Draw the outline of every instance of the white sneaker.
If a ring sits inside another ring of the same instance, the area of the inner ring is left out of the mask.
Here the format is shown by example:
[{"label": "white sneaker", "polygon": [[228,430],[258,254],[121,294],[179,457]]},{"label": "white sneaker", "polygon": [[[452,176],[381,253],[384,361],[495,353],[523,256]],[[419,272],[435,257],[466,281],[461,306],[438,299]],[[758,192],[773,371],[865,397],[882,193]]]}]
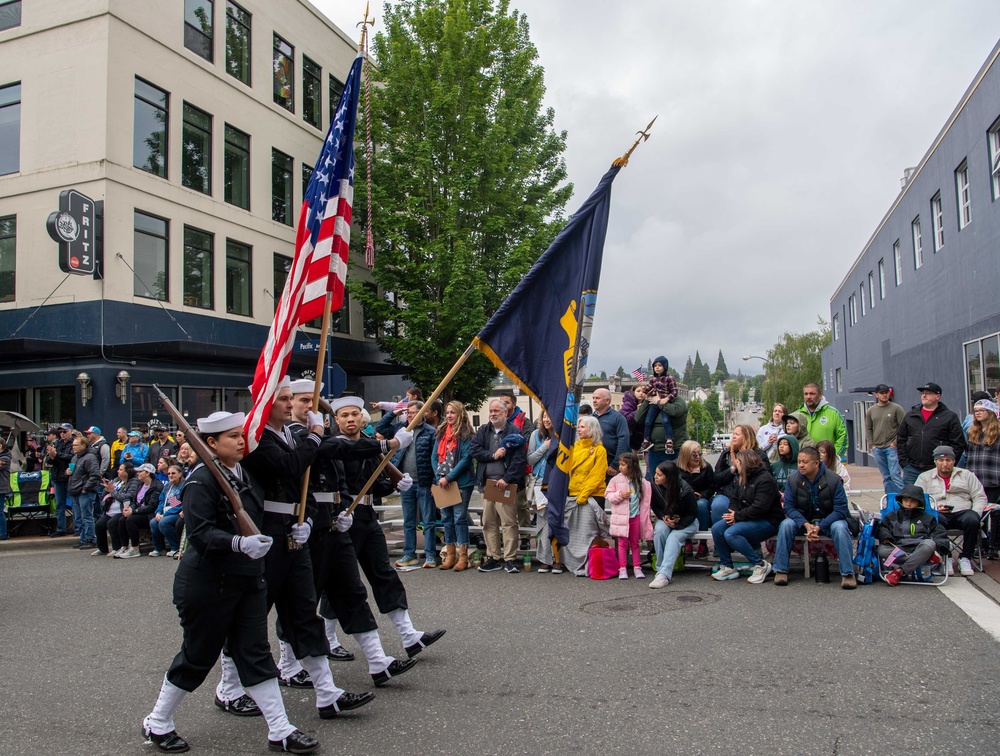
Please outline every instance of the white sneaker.
[{"label": "white sneaker", "polygon": [[161,556],[165,553],[157,550],[154,550],[149,553],[148,557],[157,557]]},{"label": "white sneaker", "polygon": [[166,552],[165,556],[169,557],[173,557],[176,555],[176,551],[172,550]]},{"label": "white sneaker", "polygon": [[640,567],[634,567],[633,570],[635,579],[644,579],[645,577],[644,573]]},{"label": "white sneaker", "polygon": [[95,549],[95,550],[91,552],[90,556],[99,556],[103,554],[100,549]]},{"label": "white sneaker", "polygon": [[970,577],[974,575],[974,570],[970,559],[966,558],[960,558],[958,563],[959,565],[959,571],[962,576]]},{"label": "white sneaker", "polygon": [[653,589],[657,589],[669,586],[670,580],[666,576],[661,573],[656,573],[656,574],[652,582],[650,583],[649,588]]},{"label": "white sneaker", "polygon": [[954,575],[954,560],[949,557],[947,561],[947,576],[950,577]]},{"label": "white sneaker", "polygon": [[120,558],[125,559],[133,558],[142,556],[138,548],[129,548],[124,554],[120,555]]},{"label": "white sneaker", "polygon": [[628,580],[627,569],[623,567],[619,569],[618,578],[621,580]]},{"label": "white sneaker", "polygon": [[717,571],[711,575],[714,580],[721,581],[735,579],[739,577],[739,571],[733,567],[729,566],[721,566],[718,571]]},{"label": "white sneaker", "polygon": [[762,584],[770,573],[772,568],[771,563],[764,560],[755,566],[751,575],[747,580],[748,583],[755,584]]}]

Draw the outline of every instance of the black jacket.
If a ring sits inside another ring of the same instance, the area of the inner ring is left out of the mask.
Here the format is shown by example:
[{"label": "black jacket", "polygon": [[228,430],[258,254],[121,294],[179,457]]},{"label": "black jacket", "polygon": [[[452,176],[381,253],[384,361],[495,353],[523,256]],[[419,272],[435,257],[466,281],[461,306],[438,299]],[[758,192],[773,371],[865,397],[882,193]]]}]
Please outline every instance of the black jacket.
[{"label": "black jacket", "polygon": [[76,496],[82,493],[95,493],[99,490],[101,482],[101,474],[99,457],[94,449],[88,446],[82,454],[73,456],[70,460],[76,464],[73,471],[69,476],[67,484],[67,490],[70,495]]},{"label": "black jacket", "polygon": [[[471,456],[477,463],[476,482],[479,487],[485,486],[486,480],[486,467],[492,459],[490,439],[490,435],[493,431],[491,423],[487,422],[478,429],[472,438],[471,447]],[[505,466],[505,471],[502,477],[509,484],[516,484],[520,490],[524,487],[527,463],[526,443],[521,443],[518,447],[509,449],[503,459]],[[502,439],[511,434],[521,435],[519,429],[509,421],[501,434]]]},{"label": "black jacket", "polygon": [[927,422],[924,422],[920,404],[915,405],[906,414],[897,432],[897,452],[901,468],[911,465],[922,471],[932,469],[934,465],[932,454],[934,448],[940,445],[950,445],[955,453],[956,459],[960,459],[967,445],[960,421],[957,415],[940,402]]},{"label": "black jacket", "polygon": [[679,500],[674,507],[670,507],[667,502],[662,488],[656,484],[652,484],[651,510],[657,520],[666,517],[680,516],[680,519],[675,529],[683,529],[690,525],[697,518],[697,502],[694,492],[687,483],[681,480]]},{"label": "black jacket", "polygon": [[730,499],[730,507],[734,512],[736,522],[760,520],[765,520],[777,527],[785,517],[776,481],[767,468],[758,468],[749,476],[745,486],[741,486],[737,477],[734,483],[734,494]]},{"label": "black jacket", "polygon": [[946,529],[933,515],[926,512],[924,508],[908,509],[901,507],[887,515],[880,523],[877,533],[879,543],[889,543],[902,547],[910,547],[918,545],[921,540],[933,539],[941,553],[948,553],[950,545]]},{"label": "black jacket", "polygon": [[53,458],[46,455],[52,473],[52,477],[55,482],[67,482],[69,477],[68,470],[68,466],[74,455],[72,449],[72,444],[64,441],[58,437],[53,443],[55,451],[55,457]]},{"label": "black jacket", "polygon": [[[293,449],[283,435],[266,426],[256,449],[242,460],[241,465],[262,488],[265,500],[277,502],[299,504],[302,480],[306,469],[310,467],[316,458],[321,438],[309,432],[302,441],[297,441]],[[293,515],[269,512],[264,516],[261,533],[276,538],[284,538],[297,520]],[[306,496],[306,517],[315,519],[317,506],[313,496]]]},{"label": "black jacket", "polygon": [[715,490],[714,473],[712,468],[706,464],[697,473],[681,470],[680,474],[682,478],[696,494],[696,498],[700,497],[711,501]]},{"label": "black jacket", "polygon": [[[726,449],[720,456],[715,466],[714,480],[716,492],[729,498],[734,497],[736,476],[732,471],[733,463],[730,450]],[[764,464],[764,470],[773,477],[772,469],[766,453],[759,449],[753,450],[760,456]]]},{"label": "black jacket", "polygon": [[[137,502],[133,513],[143,515],[154,515],[158,506],[160,494],[163,489],[163,484],[159,479],[152,477],[148,488],[142,498]],[[140,481],[140,489],[142,485]]]}]

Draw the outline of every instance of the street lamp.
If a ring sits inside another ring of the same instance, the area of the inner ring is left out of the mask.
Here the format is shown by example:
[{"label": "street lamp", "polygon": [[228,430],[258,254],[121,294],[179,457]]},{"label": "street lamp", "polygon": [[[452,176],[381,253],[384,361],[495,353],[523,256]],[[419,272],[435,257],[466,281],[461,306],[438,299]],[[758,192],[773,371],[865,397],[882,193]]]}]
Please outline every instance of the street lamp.
[{"label": "street lamp", "polygon": [[769,375],[768,365],[773,370],[775,366],[772,361],[764,357],[753,355],[746,355],[742,357],[743,361],[747,361],[753,359],[759,359],[765,364],[765,374],[766,380],[771,384],[772,404],[772,410],[777,401],[776,386],[774,380]]}]

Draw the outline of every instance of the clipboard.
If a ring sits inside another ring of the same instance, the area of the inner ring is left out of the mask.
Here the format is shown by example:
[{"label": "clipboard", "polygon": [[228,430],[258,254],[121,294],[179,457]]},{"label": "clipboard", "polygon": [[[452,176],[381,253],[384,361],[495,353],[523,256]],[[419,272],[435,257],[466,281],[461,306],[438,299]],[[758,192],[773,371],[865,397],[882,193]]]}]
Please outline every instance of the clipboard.
[{"label": "clipboard", "polygon": [[436,483],[431,485],[431,492],[434,500],[435,506],[439,509],[459,504],[462,500],[461,491],[456,483],[452,482],[447,489],[441,487]]},{"label": "clipboard", "polygon": [[508,484],[505,488],[501,489],[497,486],[497,480],[487,479],[484,494],[484,499],[497,503],[514,503],[516,499],[518,488],[515,484]]}]

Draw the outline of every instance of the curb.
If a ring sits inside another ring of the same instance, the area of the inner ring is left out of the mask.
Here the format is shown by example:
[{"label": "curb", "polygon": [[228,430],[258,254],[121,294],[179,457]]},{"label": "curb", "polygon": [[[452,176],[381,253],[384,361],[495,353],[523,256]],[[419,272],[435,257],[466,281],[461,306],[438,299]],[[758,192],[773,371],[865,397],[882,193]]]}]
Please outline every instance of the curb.
[{"label": "curb", "polygon": [[45,536],[14,537],[0,543],[0,554],[11,551],[45,550],[62,548],[69,551],[72,544],[74,548],[79,545],[79,537],[74,535],[52,538]]}]

